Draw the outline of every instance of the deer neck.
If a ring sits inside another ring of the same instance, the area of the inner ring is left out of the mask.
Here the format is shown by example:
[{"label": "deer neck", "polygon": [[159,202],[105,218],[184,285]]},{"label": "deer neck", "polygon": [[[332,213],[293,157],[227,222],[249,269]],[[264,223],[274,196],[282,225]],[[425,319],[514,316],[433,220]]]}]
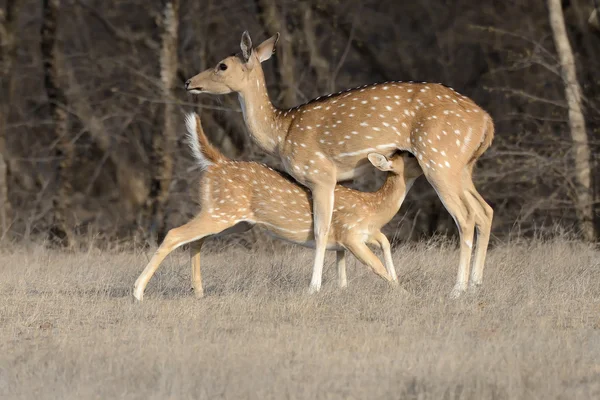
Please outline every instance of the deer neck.
[{"label": "deer neck", "polygon": [[407,193],[416,179],[410,179],[406,180],[403,176],[389,172],[383,185],[375,194],[378,198],[375,213],[380,219],[381,224],[384,225],[392,219],[399,210]]},{"label": "deer neck", "polygon": [[275,108],[271,102],[267,91],[263,72],[261,68],[257,68],[249,78],[249,82],[246,88],[238,92],[238,96],[244,119],[250,135],[255,143],[263,150],[271,154],[275,154],[280,143],[284,137],[284,121],[281,116],[281,112]]}]

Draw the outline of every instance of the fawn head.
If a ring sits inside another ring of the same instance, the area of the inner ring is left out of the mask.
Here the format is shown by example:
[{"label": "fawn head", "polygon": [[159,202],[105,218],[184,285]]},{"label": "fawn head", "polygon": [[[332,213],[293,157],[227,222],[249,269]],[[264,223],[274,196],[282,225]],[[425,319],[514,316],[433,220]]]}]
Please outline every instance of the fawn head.
[{"label": "fawn head", "polygon": [[257,47],[253,48],[251,39],[249,34],[246,30],[242,36],[240,47],[242,51],[240,54],[230,56],[222,60],[214,67],[206,70],[191,78],[185,83],[185,87],[188,92],[195,94],[205,93],[212,94],[225,94],[242,91],[246,86],[255,84],[256,79],[252,79],[257,72],[262,72],[261,63],[269,59],[275,51],[275,47],[279,37],[279,33],[266,40]]},{"label": "fawn head", "polygon": [[397,175],[404,176],[405,179],[415,179],[420,176],[423,172],[416,158],[406,151],[401,153],[397,153],[389,157],[389,158],[379,153],[369,153],[368,158],[373,166],[382,171],[389,171]]}]

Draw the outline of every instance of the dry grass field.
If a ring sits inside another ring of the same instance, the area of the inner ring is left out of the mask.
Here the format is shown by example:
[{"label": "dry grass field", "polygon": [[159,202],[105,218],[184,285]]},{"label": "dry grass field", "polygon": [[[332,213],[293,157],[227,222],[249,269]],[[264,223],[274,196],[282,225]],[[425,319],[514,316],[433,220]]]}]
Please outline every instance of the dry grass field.
[{"label": "dry grass field", "polygon": [[179,250],[169,257],[148,286],[144,303],[134,303],[131,294],[132,285],[148,259],[149,251],[98,251],[67,253],[44,249],[40,245],[3,247],[0,254],[0,399],[113,399],[117,398],[182,399],[584,399],[600,398],[600,251],[565,239],[557,241],[501,244],[490,251],[482,290],[452,301],[447,296],[454,283],[459,252],[453,244],[434,242],[398,247],[394,253],[398,274],[410,297],[388,287],[354,260],[349,262],[349,288],[337,289],[333,255],[328,255],[322,293],[311,296],[306,293],[312,266],[312,251],[289,246],[280,251],[251,251],[233,244],[226,250],[210,249],[202,256],[206,298],[197,301],[190,290],[187,252]]}]

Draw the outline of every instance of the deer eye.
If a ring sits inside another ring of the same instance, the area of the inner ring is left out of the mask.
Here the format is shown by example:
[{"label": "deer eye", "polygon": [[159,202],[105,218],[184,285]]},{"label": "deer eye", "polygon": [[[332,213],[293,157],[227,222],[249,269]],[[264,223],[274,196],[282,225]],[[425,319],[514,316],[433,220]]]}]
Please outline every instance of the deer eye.
[{"label": "deer eye", "polygon": [[219,70],[224,71],[229,67],[224,63],[220,63],[218,66]]}]

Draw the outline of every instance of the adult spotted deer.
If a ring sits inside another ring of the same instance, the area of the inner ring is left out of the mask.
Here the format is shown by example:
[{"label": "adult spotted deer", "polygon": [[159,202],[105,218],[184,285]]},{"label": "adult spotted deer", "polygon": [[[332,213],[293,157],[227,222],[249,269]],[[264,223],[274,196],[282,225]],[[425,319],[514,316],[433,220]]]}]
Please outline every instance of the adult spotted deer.
[{"label": "adult spotted deer", "polygon": [[[134,296],[141,301],[146,285],[165,257],[176,248],[191,242],[192,284],[198,298],[203,295],[200,267],[200,251],[204,238],[236,227],[238,232],[249,229],[254,224],[261,225],[276,237],[306,246],[314,246],[312,204],[310,191],[287,177],[262,164],[254,162],[230,161],[209,143],[202,129],[199,117],[193,113],[186,118],[189,142],[196,160],[204,170],[200,179],[200,195],[201,213],[187,224],[170,231],[159,248],[135,283]],[[326,243],[327,248],[336,251],[339,282],[340,286],[346,287],[345,248],[381,277],[396,284],[397,279],[391,255],[390,243],[380,229],[398,212],[407,191],[422,172],[416,159],[407,153],[394,155],[389,159],[379,153],[369,153],[368,158],[374,166],[383,171],[389,171],[385,183],[377,192],[370,193],[353,190],[339,185],[335,186],[335,200],[332,225]],[[385,268],[379,259],[372,253],[367,244],[379,245],[384,252]]]},{"label": "adult spotted deer", "polygon": [[336,182],[359,176],[368,164],[367,157],[370,152],[380,152],[388,156],[399,150],[411,152],[416,157],[426,177],[457,224],[460,236],[460,258],[457,281],[450,295],[457,297],[467,288],[475,226],[478,232],[474,266],[470,276],[472,285],[481,284],[491,226],[493,211],[477,191],[472,181],[472,172],[475,162],[491,144],[495,132],[491,117],[470,99],[441,84],[389,82],[370,85],[320,97],[293,109],[276,109],[269,99],[261,63],[269,59],[274,52],[279,35],[273,36],[254,49],[248,32],[243,33],[241,43],[241,54],[225,58],[214,67],[198,74],[186,82],[187,92],[217,94],[238,93],[245,122],[252,138],[264,151],[280,157],[287,172],[312,192],[316,251],[310,288],[313,292],[320,289],[324,255],[332,216]]}]

